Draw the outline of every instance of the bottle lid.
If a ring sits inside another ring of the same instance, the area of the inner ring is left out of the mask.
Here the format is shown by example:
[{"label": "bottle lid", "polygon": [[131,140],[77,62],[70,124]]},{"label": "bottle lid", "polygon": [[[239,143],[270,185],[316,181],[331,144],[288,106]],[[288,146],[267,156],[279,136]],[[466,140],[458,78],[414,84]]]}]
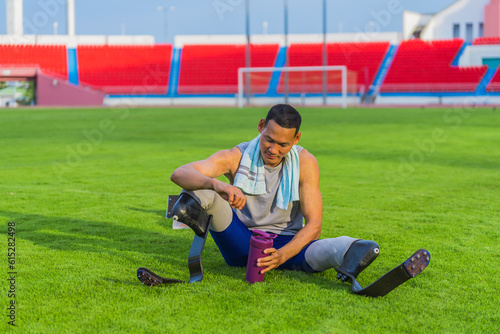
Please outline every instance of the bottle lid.
[{"label": "bottle lid", "polygon": [[274,239],[278,236],[275,234],[269,233],[259,230],[255,229],[252,231],[253,233],[254,240],[266,241],[268,242],[272,240],[270,239]]}]

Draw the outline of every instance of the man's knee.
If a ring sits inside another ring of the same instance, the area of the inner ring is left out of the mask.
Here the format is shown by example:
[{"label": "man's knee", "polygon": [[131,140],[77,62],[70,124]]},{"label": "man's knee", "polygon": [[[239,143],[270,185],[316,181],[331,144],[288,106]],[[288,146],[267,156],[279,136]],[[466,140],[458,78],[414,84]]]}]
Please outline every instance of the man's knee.
[{"label": "man's knee", "polygon": [[196,190],[192,191],[183,189],[180,194],[185,193],[191,196],[192,197],[206,210],[210,209],[214,201],[215,196],[213,196],[218,194],[215,191],[207,189]]},{"label": "man's knee", "polygon": [[352,238],[347,236],[342,236],[342,237],[323,239],[317,241],[309,246],[305,254],[305,258],[309,266],[316,271],[321,272],[342,264],[344,256],[351,244],[359,239]]},{"label": "man's knee", "polygon": [[180,197],[174,205],[172,209],[172,213],[175,219],[189,226],[198,236],[203,237],[206,233],[208,228],[209,220],[209,216],[195,198],[188,193],[181,193]]},{"label": "man's knee", "polygon": [[208,215],[212,215],[213,219],[209,229],[219,232],[225,230],[229,225],[232,222],[233,212],[228,202],[223,199],[219,194],[212,190],[203,189],[192,191],[182,190],[182,193],[186,193],[195,199],[201,206],[205,210]]}]

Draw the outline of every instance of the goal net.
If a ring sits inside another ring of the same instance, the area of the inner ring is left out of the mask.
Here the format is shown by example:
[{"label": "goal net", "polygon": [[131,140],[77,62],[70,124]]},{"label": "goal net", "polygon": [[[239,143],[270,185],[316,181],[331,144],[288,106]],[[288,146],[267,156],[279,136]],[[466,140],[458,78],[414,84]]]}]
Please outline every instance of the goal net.
[{"label": "goal net", "polygon": [[238,104],[240,108],[247,104],[271,103],[277,103],[281,102],[298,104],[339,105],[346,109],[348,102],[348,96],[357,94],[357,72],[349,71],[346,66],[307,66],[303,67],[246,67],[238,69]]}]

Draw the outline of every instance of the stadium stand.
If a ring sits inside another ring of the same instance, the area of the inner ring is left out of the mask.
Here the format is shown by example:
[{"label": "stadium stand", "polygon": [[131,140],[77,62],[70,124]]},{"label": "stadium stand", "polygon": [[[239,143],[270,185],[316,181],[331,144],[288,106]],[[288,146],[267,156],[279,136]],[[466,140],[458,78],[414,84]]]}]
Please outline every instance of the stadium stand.
[{"label": "stadium stand", "polygon": [[498,67],[495,73],[495,74],[489,84],[486,88],[486,91],[491,93],[496,92],[500,92],[500,67]]},{"label": "stadium stand", "polygon": [[[178,94],[233,94],[238,92],[238,85],[237,70],[241,67],[245,67],[246,45],[184,45],[181,55],[180,75],[178,89]],[[269,44],[257,45],[251,44],[250,49],[251,67],[274,67],[279,49],[279,44]],[[253,93],[266,93],[271,77],[271,73],[266,73],[258,76],[253,76],[251,81]]]},{"label": "stadium stand", "polygon": [[157,44],[155,45],[81,45],[77,47],[79,77],[80,83],[100,90],[108,94],[167,94],[172,52],[172,45],[166,44]]},{"label": "stadium stand", "polygon": [[482,38],[478,38],[474,39],[473,44],[474,45],[485,45],[500,44],[500,37],[480,37]]},{"label": "stadium stand", "polygon": [[[78,77],[77,85],[93,87],[107,94],[164,95],[168,92],[169,80],[173,80],[172,88],[178,87],[174,95],[237,94],[237,68],[245,67],[246,44],[231,44],[203,45],[185,44],[180,53],[180,61],[172,60],[173,46],[166,44],[151,45],[78,45],[77,52],[78,67],[74,70]],[[433,41],[432,42],[415,39],[402,42],[398,47],[381,87],[380,93],[436,93],[447,92],[468,93],[476,91],[481,81],[482,89],[493,74],[491,69],[485,78],[488,66],[459,67],[451,65],[464,44],[461,39]],[[389,42],[331,43],[327,45],[328,65],[346,65],[348,70],[349,93],[367,91],[374,83],[390,47]],[[11,67],[40,69],[43,73],[67,80],[71,72],[68,68],[69,49],[63,45],[17,45],[5,44],[0,46],[0,65],[4,68]],[[288,48],[289,66],[321,66],[323,62],[322,43],[301,44],[295,43]],[[251,67],[269,67],[278,66],[284,62],[284,53],[277,44],[251,44]],[[322,71],[307,73],[289,73],[289,92],[322,93]],[[271,72],[251,74],[251,89],[254,94],[275,94],[284,92],[284,75],[271,77]],[[340,71],[328,77],[328,92],[340,92]],[[500,71],[497,70],[485,90],[491,93],[500,93]],[[500,38],[478,38],[474,40],[474,45],[500,44]],[[169,77],[172,62],[179,73],[178,81]]]},{"label": "stadium stand", "polygon": [[435,41],[429,42],[416,39],[402,42],[398,49],[394,59],[381,88],[381,92],[474,92],[485,74],[487,70],[487,66],[468,67],[462,67],[450,66],[464,43],[461,39]]},{"label": "stadium stand", "polygon": [[60,45],[0,45],[0,62],[4,67],[13,66],[17,66],[38,67],[42,71],[46,73],[67,79],[68,75],[67,64],[67,57],[66,46]]},{"label": "stadium stand", "polygon": [[[357,86],[353,89],[349,89],[350,92],[359,92],[363,86],[366,92],[371,84],[372,85],[387,52],[390,46],[390,42],[364,42],[362,43],[331,43],[327,44],[327,50],[328,66],[342,65],[347,66],[348,71],[353,71],[358,75],[354,80]],[[323,63],[323,44],[292,44],[289,48],[289,66],[321,66]],[[320,74],[316,79],[308,78],[308,84],[311,88],[316,87],[321,87],[321,82],[322,78]],[[300,73],[290,73],[290,82],[299,81]],[[283,75],[280,84],[278,91],[283,91]],[[291,93],[295,89],[291,83],[290,87]]]}]

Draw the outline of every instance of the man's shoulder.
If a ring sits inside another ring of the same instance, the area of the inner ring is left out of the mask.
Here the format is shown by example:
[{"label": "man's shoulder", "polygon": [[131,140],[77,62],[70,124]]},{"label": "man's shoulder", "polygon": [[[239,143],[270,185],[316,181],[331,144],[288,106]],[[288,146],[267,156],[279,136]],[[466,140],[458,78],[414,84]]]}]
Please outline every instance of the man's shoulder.
[{"label": "man's shoulder", "polygon": [[318,173],[319,173],[319,168],[317,160],[315,156],[305,149],[301,149],[303,150],[299,153],[299,157],[300,171],[301,179],[305,177],[307,177],[307,179],[310,175],[314,175]]},{"label": "man's shoulder", "polygon": [[308,163],[312,162],[316,162],[317,163],[315,156],[306,149],[304,148],[303,147],[299,154],[299,159],[300,163],[304,162]]},{"label": "man's shoulder", "polygon": [[243,142],[234,147],[235,148],[237,148],[240,152],[244,152],[249,145],[250,143],[250,141],[246,142]]},{"label": "man's shoulder", "polygon": [[240,162],[242,153],[238,147],[239,146],[236,146],[230,149],[218,151],[215,155],[217,155],[217,158],[220,163],[222,163],[231,174],[235,174]]},{"label": "man's shoulder", "polygon": [[238,146],[232,147],[234,148],[219,151],[215,153],[219,158],[234,161],[239,161],[241,157],[241,152]]}]

